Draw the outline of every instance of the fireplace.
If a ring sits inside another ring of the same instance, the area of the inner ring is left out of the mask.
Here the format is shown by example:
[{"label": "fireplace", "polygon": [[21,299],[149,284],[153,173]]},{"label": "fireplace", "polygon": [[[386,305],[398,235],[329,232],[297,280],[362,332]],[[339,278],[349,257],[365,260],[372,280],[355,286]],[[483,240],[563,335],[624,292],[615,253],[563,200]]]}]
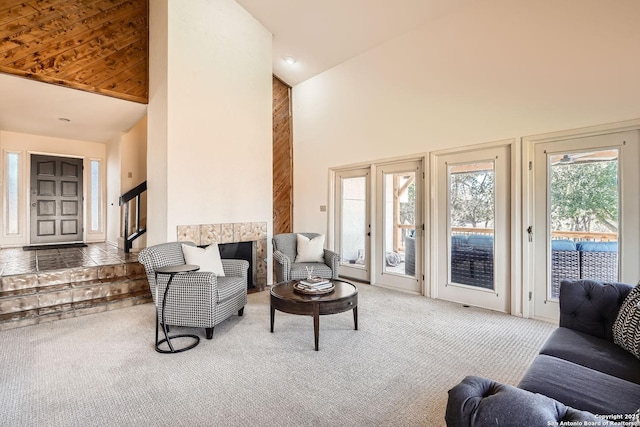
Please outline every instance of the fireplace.
[{"label": "fireplace", "polygon": [[231,259],[245,259],[251,264],[248,276],[248,288],[259,291],[266,289],[267,281],[267,222],[245,222],[243,223],[223,223],[201,224],[181,225],[177,226],[177,241],[190,241],[203,248],[215,242],[219,245],[222,258]]},{"label": "fireplace", "polygon": [[256,265],[256,241],[249,241],[247,242],[224,243],[218,244],[220,255],[222,259],[239,259],[249,261],[248,280],[248,289],[255,289],[256,278],[257,274]]}]

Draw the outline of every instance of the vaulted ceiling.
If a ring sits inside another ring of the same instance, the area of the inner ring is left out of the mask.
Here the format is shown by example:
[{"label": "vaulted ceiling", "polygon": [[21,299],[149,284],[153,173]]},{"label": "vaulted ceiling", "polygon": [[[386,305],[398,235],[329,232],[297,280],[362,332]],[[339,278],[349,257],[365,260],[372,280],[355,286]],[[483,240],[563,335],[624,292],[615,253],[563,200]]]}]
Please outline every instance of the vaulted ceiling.
[{"label": "vaulted ceiling", "polygon": [[[360,54],[393,38],[409,32],[416,27],[441,17],[471,3],[471,0],[322,0],[311,1],[304,0],[236,0],[273,34],[273,70],[275,75],[292,86]],[[294,57],[297,61],[291,65],[284,60],[288,56]]]},{"label": "vaulted ceiling", "polygon": [[[47,135],[56,137],[103,142],[128,129],[145,115],[148,96],[148,4],[146,0],[0,0],[0,126],[0,130]],[[236,0],[273,34],[273,73],[292,86],[303,81],[429,21],[453,12],[472,0],[325,0],[319,1],[281,0]],[[284,56],[293,56],[298,61],[291,66],[284,61]],[[72,121],[59,121],[65,117]]]}]

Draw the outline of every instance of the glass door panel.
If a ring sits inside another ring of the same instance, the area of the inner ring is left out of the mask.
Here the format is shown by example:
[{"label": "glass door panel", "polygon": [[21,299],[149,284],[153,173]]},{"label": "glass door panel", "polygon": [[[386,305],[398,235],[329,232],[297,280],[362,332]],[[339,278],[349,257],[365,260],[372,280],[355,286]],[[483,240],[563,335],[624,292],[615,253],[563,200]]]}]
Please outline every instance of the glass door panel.
[{"label": "glass door panel", "polygon": [[432,176],[434,192],[432,208],[432,244],[431,248],[432,278],[432,293],[434,297],[510,313],[512,256],[511,247],[511,145],[498,145],[474,150],[450,151],[432,154]]},{"label": "glass door panel", "polygon": [[417,161],[404,162],[382,165],[377,169],[376,178],[376,193],[377,199],[376,218],[376,278],[375,283],[387,287],[417,293],[422,293],[421,253],[422,243],[422,197],[422,161]]},{"label": "glass door panel", "polygon": [[531,256],[530,285],[533,317],[556,322],[559,317],[559,297],[562,280],[590,279],[605,282],[618,282],[635,283],[640,275],[637,244],[640,239],[640,203],[638,197],[640,146],[640,132],[630,131],[534,143],[531,147],[533,173],[531,182],[532,204],[529,242],[533,243]]},{"label": "glass door panel", "polygon": [[549,166],[550,220],[547,232],[551,247],[549,265],[551,266],[547,292],[549,299],[558,300],[560,281],[566,279],[589,278],[602,281],[614,282],[618,280],[619,182],[619,151],[615,149],[603,150],[576,152],[561,152],[548,155]]},{"label": "glass door panel", "polygon": [[415,277],[415,220],[416,216],[415,201],[415,172],[403,172],[399,173],[384,173],[384,230],[383,230],[385,257],[384,269],[385,273]]},{"label": "glass door panel", "polygon": [[455,164],[448,165],[449,194],[449,239],[450,243],[449,281],[453,283],[494,290],[494,252],[495,186],[495,166],[494,161],[486,162]]},{"label": "glass door panel", "polygon": [[368,196],[369,192],[369,170],[356,170],[352,171],[338,172],[336,182],[336,194],[338,199],[336,216],[337,220],[336,234],[340,256],[340,275],[366,281],[369,281],[369,240],[370,235],[369,208]]}]

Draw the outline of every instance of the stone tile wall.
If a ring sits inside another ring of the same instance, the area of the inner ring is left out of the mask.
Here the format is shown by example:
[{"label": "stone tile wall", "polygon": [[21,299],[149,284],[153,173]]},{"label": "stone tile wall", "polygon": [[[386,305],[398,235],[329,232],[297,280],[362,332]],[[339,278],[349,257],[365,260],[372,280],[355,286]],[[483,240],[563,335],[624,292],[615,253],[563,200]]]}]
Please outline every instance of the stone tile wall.
[{"label": "stone tile wall", "polygon": [[256,271],[256,282],[255,284],[258,289],[264,289],[267,284],[267,222],[245,222],[240,223],[201,224],[197,225],[181,225],[177,227],[177,241],[190,241],[199,246],[205,246],[214,243],[230,243],[256,241],[256,256],[257,260]]}]

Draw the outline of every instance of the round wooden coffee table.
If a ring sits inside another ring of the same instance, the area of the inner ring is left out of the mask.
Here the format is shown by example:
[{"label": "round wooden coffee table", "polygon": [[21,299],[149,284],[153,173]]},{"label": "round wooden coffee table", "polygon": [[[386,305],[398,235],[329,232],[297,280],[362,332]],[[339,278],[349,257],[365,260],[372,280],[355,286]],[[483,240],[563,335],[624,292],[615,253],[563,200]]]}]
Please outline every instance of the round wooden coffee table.
[{"label": "round wooden coffee table", "polygon": [[339,280],[331,280],[335,287],[333,291],[326,294],[312,295],[296,292],[293,286],[298,282],[297,280],[276,284],[271,289],[270,305],[271,317],[271,332],[274,332],[275,309],[287,313],[301,315],[313,316],[314,324],[315,351],[319,350],[319,315],[336,314],[353,309],[354,325],[356,331],[358,328],[357,311],[358,295],[357,287],[351,283]]}]

